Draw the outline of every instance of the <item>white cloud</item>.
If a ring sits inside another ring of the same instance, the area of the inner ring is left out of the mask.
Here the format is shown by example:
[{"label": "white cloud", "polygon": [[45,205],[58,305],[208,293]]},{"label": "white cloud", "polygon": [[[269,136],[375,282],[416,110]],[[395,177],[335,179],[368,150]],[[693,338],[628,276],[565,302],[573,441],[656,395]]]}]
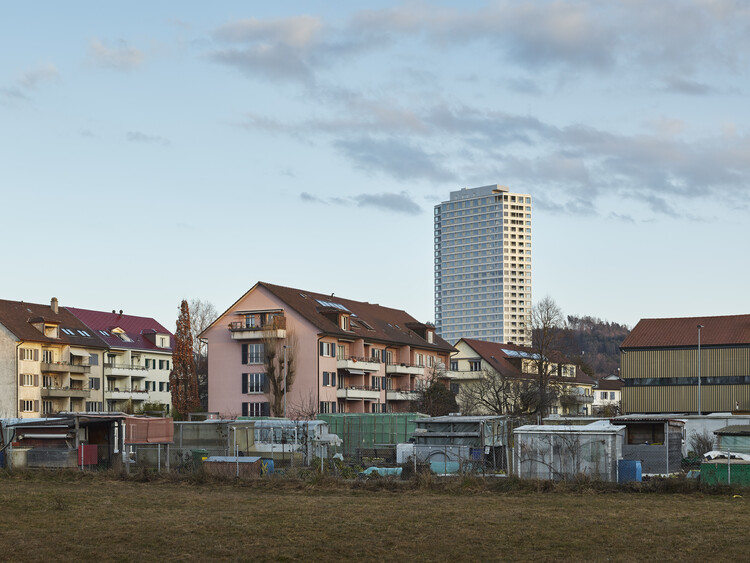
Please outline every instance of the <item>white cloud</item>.
[{"label": "white cloud", "polygon": [[89,46],[89,52],[90,60],[97,66],[118,70],[131,70],[141,65],[145,61],[145,56],[143,52],[135,48],[128,45],[126,41],[120,40],[115,47],[111,47],[98,39],[92,39]]}]

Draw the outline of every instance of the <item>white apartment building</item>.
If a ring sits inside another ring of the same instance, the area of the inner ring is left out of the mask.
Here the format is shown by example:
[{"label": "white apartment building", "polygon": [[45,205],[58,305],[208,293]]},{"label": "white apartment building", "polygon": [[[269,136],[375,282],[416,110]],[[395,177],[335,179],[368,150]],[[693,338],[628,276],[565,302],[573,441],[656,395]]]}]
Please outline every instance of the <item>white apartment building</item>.
[{"label": "white apartment building", "polygon": [[532,259],[532,199],[530,194],[512,193],[506,186],[490,185],[471,189],[462,189],[450,193],[450,199],[435,206],[434,224],[435,304],[435,331],[448,342],[457,342],[461,337],[530,346]]}]

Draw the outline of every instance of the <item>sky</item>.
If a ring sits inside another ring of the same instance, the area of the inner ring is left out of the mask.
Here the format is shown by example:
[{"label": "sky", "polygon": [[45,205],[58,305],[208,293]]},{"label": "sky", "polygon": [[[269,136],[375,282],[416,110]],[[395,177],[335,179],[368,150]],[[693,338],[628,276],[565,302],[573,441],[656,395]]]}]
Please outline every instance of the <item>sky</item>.
[{"label": "sky", "polygon": [[533,300],[550,295],[566,314],[592,316],[633,326],[640,318],[750,313],[747,290],[750,187],[750,4],[732,0],[502,1],[494,2],[128,2],[2,2],[0,34],[0,298],[45,303],[55,295],[63,305],[151,316],[173,330],[181,299],[201,298],[223,311],[259,280],[404,309],[421,321],[433,321],[433,207],[456,189],[496,184],[533,196]]}]

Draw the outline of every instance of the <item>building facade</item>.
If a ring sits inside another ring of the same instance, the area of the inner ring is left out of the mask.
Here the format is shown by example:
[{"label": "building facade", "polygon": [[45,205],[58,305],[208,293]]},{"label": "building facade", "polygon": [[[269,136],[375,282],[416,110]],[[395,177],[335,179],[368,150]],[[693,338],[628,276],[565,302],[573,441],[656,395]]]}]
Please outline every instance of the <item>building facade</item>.
[{"label": "building facade", "polygon": [[451,192],[449,200],[435,206],[434,224],[435,304],[435,324],[437,333],[448,342],[455,342],[460,338],[467,338],[524,345],[530,345],[532,260],[532,197],[528,194],[511,193],[505,186],[491,185],[482,187]]},{"label": "building facade", "polygon": [[209,411],[218,412],[227,417],[246,416],[284,415],[284,405],[274,410],[273,403],[282,393],[275,394],[271,378],[283,373],[285,364],[290,378],[285,404],[287,417],[311,418],[320,413],[369,413],[409,411],[421,388],[432,373],[445,367],[453,348],[435,333],[433,326],[421,323],[404,311],[344,298],[258,282],[200,335],[207,341],[209,352]]},{"label": "building facade", "polygon": [[172,366],[172,355],[173,335],[153,318],[130,315],[116,312],[104,312],[71,307],[66,308],[108,346],[103,365],[103,382],[105,408],[107,412],[139,412],[148,404],[161,405],[168,414],[171,410],[171,397],[169,377]]},{"label": "building facade", "polygon": [[104,402],[103,367],[107,346],[93,331],[64,308],[59,307],[57,299],[53,298],[48,306],[17,301],[0,300],[0,418],[35,418],[63,411],[94,412],[100,411]]},{"label": "building facade", "polygon": [[728,316],[646,319],[639,321],[620,347],[621,355],[622,403],[624,413],[700,413],[750,411],[750,315]]},{"label": "building facade", "polygon": [[[463,413],[476,415],[491,414],[518,414],[533,412],[537,371],[536,353],[531,348],[471,339],[461,339],[454,345],[457,351],[451,358],[450,369],[445,373]],[[586,416],[591,414],[594,381],[561,354],[554,353],[548,362],[549,378],[549,393],[553,397],[548,414]]]},{"label": "building facade", "polygon": [[621,410],[622,392],[623,382],[616,374],[599,379],[594,388],[593,415],[614,416],[620,414]]}]

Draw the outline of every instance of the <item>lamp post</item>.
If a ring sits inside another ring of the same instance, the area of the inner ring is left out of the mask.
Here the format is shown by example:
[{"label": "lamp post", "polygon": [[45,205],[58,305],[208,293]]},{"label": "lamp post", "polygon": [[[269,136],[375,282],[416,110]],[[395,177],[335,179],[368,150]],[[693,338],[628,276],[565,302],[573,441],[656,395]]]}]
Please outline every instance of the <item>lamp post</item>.
[{"label": "lamp post", "polygon": [[287,418],[287,345],[283,345],[284,355],[284,418]]},{"label": "lamp post", "polygon": [[698,335],[698,413],[699,417],[702,413],[701,402],[701,330],[705,325],[697,325]]}]

